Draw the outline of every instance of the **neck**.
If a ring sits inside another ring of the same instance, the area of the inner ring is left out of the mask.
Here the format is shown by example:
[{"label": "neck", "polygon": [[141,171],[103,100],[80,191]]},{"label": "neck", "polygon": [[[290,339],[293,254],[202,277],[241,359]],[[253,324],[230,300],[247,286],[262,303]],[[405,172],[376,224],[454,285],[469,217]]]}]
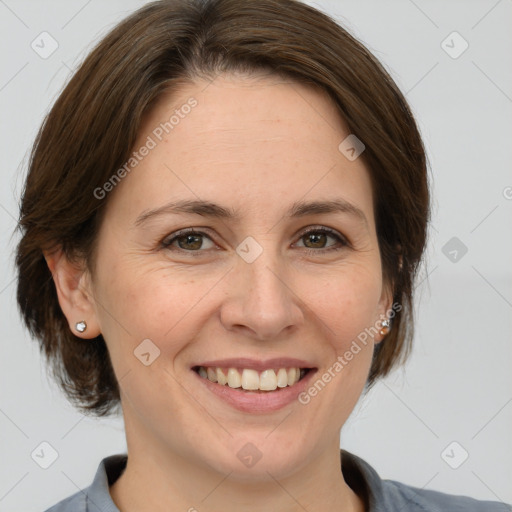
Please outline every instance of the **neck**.
[{"label": "neck", "polygon": [[285,476],[275,477],[268,472],[257,480],[240,480],[232,473],[222,474],[210,467],[155,446],[132,444],[127,434],[129,456],[125,471],[110,488],[111,497],[121,512],[148,512],[197,511],[205,512],[221,510],[225,512],[266,512],[270,509],[286,512],[304,511],[315,512],[319,511],[364,512],[363,502],[346,483],[341,472],[339,442],[333,442],[329,447],[306,464],[302,464],[298,470]]}]

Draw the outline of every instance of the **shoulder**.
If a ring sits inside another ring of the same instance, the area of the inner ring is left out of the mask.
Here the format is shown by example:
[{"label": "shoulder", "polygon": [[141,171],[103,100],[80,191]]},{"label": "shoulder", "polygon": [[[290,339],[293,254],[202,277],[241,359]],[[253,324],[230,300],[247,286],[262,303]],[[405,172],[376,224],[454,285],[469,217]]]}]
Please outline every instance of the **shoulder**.
[{"label": "shoulder", "polygon": [[512,507],[508,505],[494,501],[487,501],[477,500],[466,496],[454,495],[432,490],[423,489],[407,485],[403,483],[391,480],[382,480],[382,491],[384,500],[395,510],[402,508],[410,512],[442,512],[446,511],[455,512],[512,512]]},{"label": "shoulder", "polygon": [[438,491],[424,489],[405,484],[394,480],[386,480],[381,478],[377,472],[368,462],[354,454],[341,449],[342,471],[346,481],[364,500],[369,512],[468,512],[512,512],[512,506],[495,501],[486,501],[474,499],[467,496],[449,494]]},{"label": "shoulder", "polygon": [[119,512],[112,499],[109,492],[109,487],[120,475],[126,466],[127,460],[127,455],[123,454],[117,454],[106,457],[102,460],[98,467],[93,481],[91,485],[60,501],[44,512]]},{"label": "shoulder", "polygon": [[83,491],[80,491],[60,501],[45,511],[46,512],[87,512],[86,497]]}]

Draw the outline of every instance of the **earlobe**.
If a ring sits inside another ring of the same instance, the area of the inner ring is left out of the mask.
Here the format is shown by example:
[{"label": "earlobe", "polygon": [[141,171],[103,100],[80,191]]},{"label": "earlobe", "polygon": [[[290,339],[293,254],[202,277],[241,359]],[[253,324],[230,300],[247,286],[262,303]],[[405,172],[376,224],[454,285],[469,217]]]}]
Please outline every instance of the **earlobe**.
[{"label": "earlobe", "polygon": [[69,260],[60,248],[51,252],[45,252],[44,256],[53,278],[60,306],[67,319],[70,329],[74,335],[87,339],[95,338],[101,333],[96,315],[94,299],[92,293],[88,271],[78,264]]},{"label": "earlobe", "polygon": [[393,304],[393,295],[389,285],[385,283],[384,285],[379,303],[379,319],[377,322],[376,326],[378,330],[378,334],[373,341],[377,344],[383,341],[389,333],[391,329],[392,317],[390,314],[393,310],[392,308]]}]

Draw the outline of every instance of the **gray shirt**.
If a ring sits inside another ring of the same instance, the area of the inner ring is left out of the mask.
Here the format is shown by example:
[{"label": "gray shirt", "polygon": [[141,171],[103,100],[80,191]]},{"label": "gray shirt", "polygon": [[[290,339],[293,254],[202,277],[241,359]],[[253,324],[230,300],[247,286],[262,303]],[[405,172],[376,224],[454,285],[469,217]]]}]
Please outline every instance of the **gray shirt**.
[{"label": "gray shirt", "polygon": [[[367,462],[353,454],[341,449],[341,469],[346,482],[365,502],[366,512],[502,512],[512,512],[512,506],[500,502],[475,500],[469,497],[448,494],[414,487],[395,481],[381,479],[377,473]],[[104,458],[99,465],[94,480],[90,486],[59,502],[45,512],[119,512],[109,493],[109,488],[121,474],[126,466],[127,455],[119,454]]]}]

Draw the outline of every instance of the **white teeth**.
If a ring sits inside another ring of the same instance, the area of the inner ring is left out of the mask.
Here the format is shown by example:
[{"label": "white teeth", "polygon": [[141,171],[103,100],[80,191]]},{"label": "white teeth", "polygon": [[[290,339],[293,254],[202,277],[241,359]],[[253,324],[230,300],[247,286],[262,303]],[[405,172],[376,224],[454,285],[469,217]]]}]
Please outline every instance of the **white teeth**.
[{"label": "white teeth", "polygon": [[208,367],[207,370],[207,377],[210,381],[215,382],[217,382],[217,374],[216,370],[210,367]]},{"label": "white teeth", "polygon": [[261,373],[260,378],[260,390],[275,390],[277,387],[277,378],[275,373],[273,369],[269,369],[271,370],[266,370]]},{"label": "white teeth", "polygon": [[220,368],[206,367],[199,367],[198,372],[200,376],[221,385],[227,385],[232,388],[242,388],[245,390],[256,390],[271,391],[293,385],[304,375],[305,371],[298,368],[289,368],[269,369],[265,370],[260,373],[253,369],[244,369],[240,371],[235,368],[231,368],[224,370]]},{"label": "white teeth", "polygon": [[241,387],[241,378],[240,374],[237,370],[233,368],[229,368],[228,372],[228,376],[227,378],[229,387],[233,388],[237,388]]},{"label": "white teeth", "polygon": [[250,369],[244,369],[242,373],[242,382],[241,382],[243,389],[248,390],[258,390],[260,383],[260,379],[257,371]]},{"label": "white teeth", "polygon": [[217,380],[219,384],[224,385],[228,382],[226,377],[220,368],[217,368],[216,370],[216,374]]},{"label": "white teeth", "polygon": [[277,386],[281,388],[286,387],[288,384],[288,378],[286,369],[282,368],[281,367],[278,371],[277,376]]}]

